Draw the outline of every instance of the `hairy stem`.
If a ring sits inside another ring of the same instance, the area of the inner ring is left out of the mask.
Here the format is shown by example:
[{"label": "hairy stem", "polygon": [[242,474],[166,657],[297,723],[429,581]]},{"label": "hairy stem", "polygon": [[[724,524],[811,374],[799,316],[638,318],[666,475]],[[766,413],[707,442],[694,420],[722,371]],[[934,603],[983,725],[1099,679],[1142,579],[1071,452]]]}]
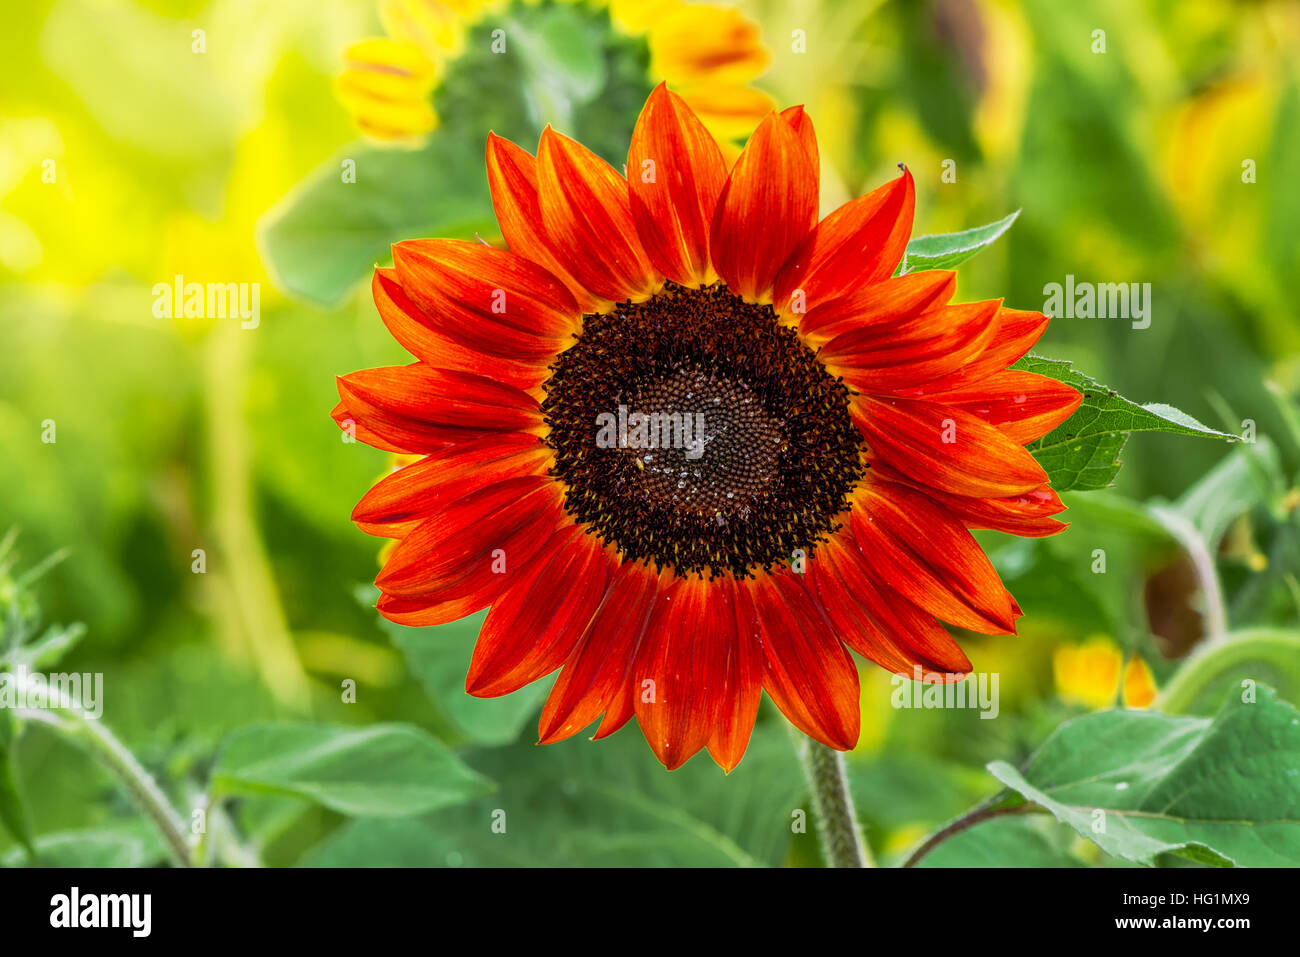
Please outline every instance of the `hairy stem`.
[{"label": "hairy stem", "polygon": [[824,860],[828,867],[847,868],[862,868],[872,866],[871,856],[858,823],[848,783],[843,755],[791,729],[791,734],[813,798]]},{"label": "hairy stem", "polygon": [[28,685],[42,684],[45,698],[50,704],[50,710],[23,707],[14,709],[16,715],[54,729],[84,747],[118,779],[130,796],[161,834],[175,863],[181,866],[190,866],[191,849],[183,820],[153,778],[129,750],[105,727],[87,713],[64,692],[52,689],[35,676],[19,675],[19,692],[26,701]]},{"label": "hairy stem", "polygon": [[1023,804],[1010,807],[993,807],[987,803],[973,809],[965,815],[953,821],[932,835],[900,865],[904,868],[911,868],[943,841],[981,822],[1005,815],[1041,811],[1040,806],[1033,804]]}]

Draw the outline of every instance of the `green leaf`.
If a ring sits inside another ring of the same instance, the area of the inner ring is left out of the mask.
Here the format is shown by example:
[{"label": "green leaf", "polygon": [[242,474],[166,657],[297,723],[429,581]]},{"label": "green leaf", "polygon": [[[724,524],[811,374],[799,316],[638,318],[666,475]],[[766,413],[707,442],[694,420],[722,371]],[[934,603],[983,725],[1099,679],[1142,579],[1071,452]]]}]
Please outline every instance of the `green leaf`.
[{"label": "green leaf", "polygon": [[868,758],[848,761],[847,766],[851,793],[857,806],[859,818],[869,840],[879,849],[889,835],[905,829],[922,828],[957,816],[987,792],[987,780],[981,769],[958,764],[911,751],[893,753],[886,751]]},{"label": "green leaf", "polygon": [[[461,735],[473,742],[486,745],[503,745],[517,740],[523,728],[536,713],[549,688],[550,682],[546,680],[535,682],[511,694],[495,698],[477,698],[465,693],[465,678],[475,643],[487,612],[480,612],[460,620],[439,626],[411,627],[397,624],[380,617],[379,626],[406,658],[408,666],[427,694]],[[372,607],[378,591],[368,586],[357,590],[357,600]]]},{"label": "green leaf", "polygon": [[539,122],[568,127],[572,125],[574,107],[590,102],[606,84],[606,65],[599,41],[586,18],[570,7],[555,7],[538,13],[529,28],[513,22],[507,28],[513,51],[520,57],[524,70],[524,89]]},{"label": "green leaf", "polygon": [[1068,501],[1071,522],[1085,521],[1097,526],[1122,532],[1139,542],[1156,543],[1168,543],[1176,541],[1165,524],[1153,515],[1148,504],[1136,501],[1110,489],[1089,491],[1085,494],[1072,495]]},{"label": "green leaf", "polygon": [[951,269],[971,258],[1006,232],[1019,215],[1018,210],[995,222],[959,232],[916,237],[909,242],[903,262],[900,267],[900,273],[931,269]]},{"label": "green leaf", "polygon": [[473,798],[490,790],[492,785],[424,731],[408,725],[383,724],[361,729],[317,724],[261,724],[237,731],[227,739],[212,774],[212,793],[218,796],[238,794],[276,794],[298,796],[344,814],[359,816],[393,816],[421,813]]},{"label": "green leaf", "polygon": [[424,817],[390,821],[362,820],[348,823],[302,861],[305,866],[666,866],[741,867],[782,864],[790,846],[795,809],[811,814],[802,777],[786,734],[770,722],[760,724],[741,764],[726,776],[704,752],[670,774],[654,759],[641,735],[630,727],[607,739],[592,742],[584,734],[553,745],[520,744],[476,752],[474,762],[501,784],[499,793]]},{"label": "green leaf", "polygon": [[[375,265],[390,262],[393,242],[428,236],[472,238],[477,231],[495,236],[497,229],[484,172],[483,150],[479,146],[439,132],[421,149],[386,148],[354,143],[323,164],[269,212],[260,225],[259,242],[263,258],[280,287],[293,294],[327,305],[337,304]],[[344,182],[343,163],[349,160],[355,162],[355,182]]]},{"label": "green leaf", "polygon": [[1284,494],[1285,484],[1276,447],[1266,438],[1261,437],[1255,444],[1241,444],[1178,498],[1173,507],[1191,522],[1212,549],[1216,547],[1231,523],[1239,516]]},{"label": "green leaf", "polygon": [[[140,820],[114,825],[49,833],[38,837],[35,842],[36,852],[41,865],[47,867],[110,868],[136,868],[156,866],[167,856],[163,845],[151,827]],[[0,867],[22,867],[32,862],[24,857],[19,848],[12,848],[0,856]]]},{"label": "green leaf", "polygon": [[85,626],[79,622],[69,626],[58,625],[49,627],[40,638],[19,648],[10,657],[13,668],[22,665],[32,671],[38,671],[56,663],[74,647],[84,636],[86,632]]},{"label": "green leaf", "polygon": [[1081,867],[1084,863],[1072,855],[1057,831],[1063,830],[1073,838],[1072,832],[1053,821],[1036,820],[1017,815],[993,819],[948,838],[923,857],[916,866],[920,868],[977,867],[1032,867],[1036,868]]},{"label": "green leaf", "polygon": [[1030,444],[1028,448],[1046,471],[1056,491],[1100,489],[1109,485],[1121,466],[1118,456],[1131,432],[1145,431],[1207,437],[1236,442],[1238,437],[1209,428],[1185,413],[1164,404],[1139,405],[1072,368],[1068,362],[1029,355],[1017,362],[1013,368],[1050,377],[1078,389],[1084,396],[1083,403],[1071,417],[1046,436]]},{"label": "green leaf", "polygon": [[[0,739],[0,821],[26,851],[30,859],[36,860],[36,849],[33,841],[31,816],[20,789],[12,752],[5,742]],[[5,713],[0,711],[0,722],[4,721]]]},{"label": "green leaf", "polygon": [[1141,864],[1154,864],[1159,855],[1171,854],[1223,866],[1295,866],[1300,864],[1300,726],[1300,712],[1278,699],[1272,690],[1261,686],[1253,703],[1234,696],[1213,719],[1172,716],[1155,712],[1116,710],[1089,715],[1064,724],[1048,739],[1022,772],[999,760],[987,766],[992,774],[1024,800],[1036,803],[1109,854]]}]

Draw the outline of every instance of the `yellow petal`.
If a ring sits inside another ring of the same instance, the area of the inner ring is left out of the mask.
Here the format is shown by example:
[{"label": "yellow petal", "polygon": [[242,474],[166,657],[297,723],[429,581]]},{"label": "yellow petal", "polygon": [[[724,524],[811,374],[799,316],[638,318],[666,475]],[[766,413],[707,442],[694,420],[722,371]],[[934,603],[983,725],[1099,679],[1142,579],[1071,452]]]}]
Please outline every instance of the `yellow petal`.
[{"label": "yellow petal", "polygon": [[344,57],[347,67],[353,69],[369,69],[375,72],[391,73],[416,78],[429,78],[431,82],[440,75],[441,61],[426,56],[419,46],[408,41],[396,40],[389,37],[372,37],[354,43],[345,50]]},{"label": "yellow petal", "polygon": [[346,74],[336,82],[336,91],[339,99],[352,116],[358,128],[368,136],[385,141],[397,141],[421,137],[436,128],[438,121],[437,115],[427,98],[387,99],[370,94],[352,81],[352,74]]},{"label": "yellow petal", "polygon": [[679,87],[674,89],[688,104],[714,136],[720,140],[747,138],[766,115],[775,108],[775,100],[764,92],[747,86],[707,84],[695,87]]},{"label": "yellow petal", "polygon": [[463,53],[467,21],[451,4],[437,0],[380,0],[379,9],[381,20],[387,33],[392,37],[414,43],[432,59],[453,58]]},{"label": "yellow petal", "polygon": [[681,0],[609,0],[609,11],[611,22],[616,29],[628,35],[637,36],[644,34],[655,23],[675,8],[682,5]]},{"label": "yellow petal", "polygon": [[376,99],[393,102],[423,102],[430,96],[433,86],[431,78],[377,71],[367,68],[349,68],[337,80],[336,86],[340,96],[349,99]]},{"label": "yellow petal", "polygon": [[1000,0],[978,0],[974,8],[979,24],[981,62],[984,67],[986,79],[972,119],[974,132],[986,156],[1009,157],[1020,143],[1032,77],[1034,39],[1025,15],[1016,5]]},{"label": "yellow petal", "polygon": [[338,98],[351,115],[360,130],[370,136],[387,141],[411,140],[429,133],[437,124],[437,116],[430,102],[430,95],[441,73],[441,61],[432,60],[416,45],[411,42],[384,37],[366,39],[350,46],[344,53],[348,68],[334,83]]},{"label": "yellow petal", "polygon": [[1142,658],[1134,656],[1127,663],[1124,673],[1122,696],[1124,706],[1128,708],[1141,709],[1148,708],[1156,697],[1157,690],[1154,678],[1150,668]]},{"label": "yellow petal", "polygon": [[703,5],[679,5],[655,22],[648,35],[651,57],[650,70],[653,77],[667,80],[671,87],[704,82],[746,83],[765,71],[770,61],[770,54],[762,42],[760,28],[733,8]]},{"label": "yellow petal", "polygon": [[1097,636],[1079,644],[1066,644],[1057,648],[1053,657],[1053,668],[1059,696],[1065,701],[1084,705],[1094,709],[1110,707],[1114,704],[1120,680],[1122,661],[1122,653],[1108,638]]},{"label": "yellow petal", "polygon": [[455,14],[468,23],[475,23],[487,12],[499,12],[509,4],[503,0],[442,0],[442,4],[450,8]]}]

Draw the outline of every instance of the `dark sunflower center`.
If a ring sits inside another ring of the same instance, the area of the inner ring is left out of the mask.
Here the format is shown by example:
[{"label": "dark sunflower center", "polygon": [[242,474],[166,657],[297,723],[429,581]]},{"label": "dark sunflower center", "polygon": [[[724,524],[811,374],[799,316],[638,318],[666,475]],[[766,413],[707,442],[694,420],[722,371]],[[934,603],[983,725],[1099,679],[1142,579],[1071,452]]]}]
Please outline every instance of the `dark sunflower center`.
[{"label": "dark sunflower center", "polygon": [[831,531],[861,473],[860,438],[848,415],[848,391],[769,307],[745,302],[721,284],[693,290],[669,282],[661,293],[643,303],[622,303],[607,314],[586,315],[578,341],[556,359],[542,405],[570,513],[629,558],[672,568],[678,573],[729,570],[741,576],[791,560],[801,549],[806,556]]}]

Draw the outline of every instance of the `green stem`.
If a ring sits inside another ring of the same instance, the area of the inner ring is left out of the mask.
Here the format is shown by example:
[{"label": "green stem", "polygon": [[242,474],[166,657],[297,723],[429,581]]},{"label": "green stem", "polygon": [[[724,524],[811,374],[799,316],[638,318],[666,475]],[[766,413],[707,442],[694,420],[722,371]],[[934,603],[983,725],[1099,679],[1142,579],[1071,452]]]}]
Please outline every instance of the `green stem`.
[{"label": "green stem", "polygon": [[845,868],[861,868],[874,866],[857,819],[847,779],[846,768],[842,753],[831,749],[791,729],[791,734],[812,795],[824,860],[828,867]]},{"label": "green stem", "polygon": [[1204,643],[1187,659],[1160,693],[1153,705],[1154,709],[1171,714],[1184,714],[1200,700],[1209,686],[1231,674],[1242,676],[1252,672],[1242,672],[1241,665],[1256,666],[1263,661],[1283,671],[1300,658],[1300,640],[1295,633],[1284,629],[1257,628],[1237,632],[1229,638],[1220,637]]},{"label": "green stem", "polygon": [[226,811],[224,805],[219,801],[213,804],[207,823],[210,831],[215,830],[218,839],[212,841],[212,855],[215,864],[244,868],[260,868],[262,865],[256,849],[240,840],[236,827]]},{"label": "green stem", "polygon": [[[190,866],[191,849],[183,821],[154,779],[129,750],[99,721],[88,716],[84,710],[64,693],[60,692],[54,698],[52,710],[29,708],[13,709],[17,716],[53,728],[85,748],[116,776],[131,797],[163,836],[174,862],[181,866]],[[29,676],[20,679],[20,689],[25,698],[27,684],[35,684],[39,679]],[[54,694],[47,684],[44,688],[47,701]]]},{"label": "green stem", "polygon": [[210,836],[213,824],[212,820],[213,814],[216,809],[215,804],[210,795],[204,798],[203,811],[203,828],[192,850],[190,859],[192,866],[201,868],[208,866],[208,859],[210,844]]},{"label": "green stem", "polygon": [[249,655],[279,705],[293,715],[310,710],[309,683],[289,631],[265,548],[254,520],[253,470],[244,405],[247,387],[248,332],[233,324],[224,324],[211,332],[205,351],[205,410],[212,532],[216,540],[217,567],[209,572],[215,608],[222,617],[222,632],[233,638],[239,654]]},{"label": "green stem", "polygon": [[989,804],[978,806],[933,834],[899,866],[909,868],[916,866],[918,862],[942,842],[971,827],[990,819],[1006,815],[1039,812],[1044,810],[1036,804],[1029,803],[1008,807],[994,807]]},{"label": "green stem", "polygon": [[226,812],[223,796],[210,793],[205,794],[194,788],[185,796],[190,804],[204,809],[204,831],[199,835],[191,853],[191,866],[200,867],[228,866],[257,868],[261,866],[256,849],[242,842],[234,823]]}]

